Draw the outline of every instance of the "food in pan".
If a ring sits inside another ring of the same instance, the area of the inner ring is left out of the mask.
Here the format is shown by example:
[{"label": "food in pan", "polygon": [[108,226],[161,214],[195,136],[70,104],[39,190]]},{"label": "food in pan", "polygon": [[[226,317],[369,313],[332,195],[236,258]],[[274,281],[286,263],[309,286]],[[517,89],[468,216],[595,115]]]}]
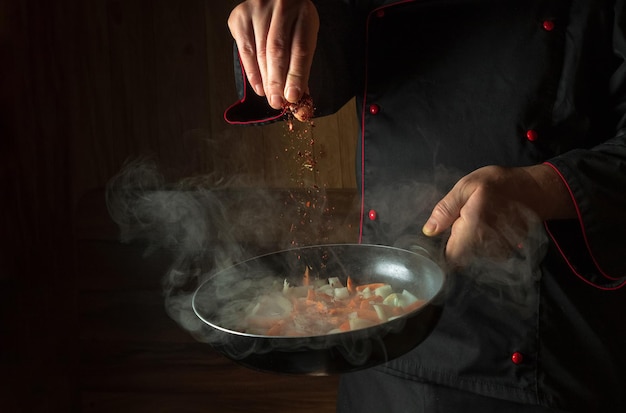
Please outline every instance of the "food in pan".
[{"label": "food in pan", "polygon": [[275,282],[265,291],[252,300],[244,307],[240,307],[238,320],[234,328],[242,333],[270,336],[309,336],[331,334],[367,328],[397,318],[418,308],[424,304],[425,300],[421,300],[407,290],[395,291],[390,284],[383,283],[370,283],[356,286],[349,276],[344,284],[338,277],[311,280],[308,267],[304,275],[302,285],[292,286],[285,280],[282,284]]}]

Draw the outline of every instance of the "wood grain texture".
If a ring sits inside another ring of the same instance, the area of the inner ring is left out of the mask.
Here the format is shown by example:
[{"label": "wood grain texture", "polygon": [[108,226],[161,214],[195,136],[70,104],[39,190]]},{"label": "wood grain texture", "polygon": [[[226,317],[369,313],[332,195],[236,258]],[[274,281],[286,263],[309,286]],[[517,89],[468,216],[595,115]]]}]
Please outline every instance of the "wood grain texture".
[{"label": "wood grain texture", "polygon": [[[66,64],[73,75],[68,89],[72,131],[71,138],[75,200],[87,190],[103,186],[129,160],[148,156],[156,160],[168,178],[172,180],[199,174],[206,175],[216,184],[228,182],[232,185],[261,185],[280,188],[298,185],[289,177],[298,174],[285,151],[291,149],[285,123],[255,127],[230,126],[223,120],[223,111],[237,99],[232,62],[232,42],[226,24],[228,14],[237,1],[216,2],[203,0],[176,2],[169,0],[123,2],[118,0],[97,0],[88,4],[78,1],[67,18],[73,20],[75,35],[72,53]],[[354,149],[357,131],[353,102],[338,114],[317,120],[314,134],[324,152],[324,162],[319,164],[316,181],[332,188],[354,188]]]},{"label": "wood grain texture", "polygon": [[[0,78],[0,216],[3,235],[0,262],[0,412],[160,411],[207,411],[205,404],[212,400],[218,411],[292,411],[297,396],[301,411],[332,411],[336,380],[293,380],[270,378],[235,366],[196,343],[165,313],[160,285],[166,255],[144,259],[135,244],[120,244],[118,231],[105,212],[102,189],[128,160],[150,156],[170,182],[201,175],[207,187],[270,188],[303,187],[291,177],[297,175],[285,137],[285,123],[247,128],[227,125],[222,111],[236,99],[232,66],[232,43],[226,24],[228,13],[239,0],[136,0],[57,0],[0,0],[0,58],[3,72]],[[319,156],[318,170],[310,183],[332,190],[354,190],[354,151],[357,131],[353,101],[336,115],[316,121],[315,138],[325,154]],[[344,220],[334,219],[324,236],[352,240],[354,229],[349,211]],[[348,194],[336,207],[351,210],[352,194]],[[249,397],[236,383],[250,387]]]},{"label": "wood grain texture", "polygon": [[71,231],[71,177],[69,172],[71,123],[69,119],[70,105],[67,98],[69,79],[67,70],[74,28],[64,23],[66,7],[45,2],[1,2],[0,43],[3,73],[0,131],[1,204],[2,229],[0,295],[0,411],[72,411],[73,381],[72,369],[76,360],[76,321],[74,307],[74,275],[71,269],[73,250]]}]

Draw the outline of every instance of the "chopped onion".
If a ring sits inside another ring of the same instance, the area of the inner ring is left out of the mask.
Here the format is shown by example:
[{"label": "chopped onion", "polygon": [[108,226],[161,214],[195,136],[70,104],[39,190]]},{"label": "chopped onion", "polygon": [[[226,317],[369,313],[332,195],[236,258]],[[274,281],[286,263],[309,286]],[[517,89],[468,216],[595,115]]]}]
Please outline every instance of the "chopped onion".
[{"label": "chopped onion", "polygon": [[334,294],[335,298],[341,299],[345,299],[349,298],[350,294],[347,288],[348,287],[342,287],[340,288],[335,288],[334,290]]},{"label": "chopped onion", "polygon": [[414,295],[405,289],[402,292],[403,304],[402,302],[402,307],[410,305],[418,301],[419,299]]},{"label": "chopped onion", "polygon": [[383,322],[387,321],[388,318],[383,307],[377,304],[374,304],[373,306],[380,320]]},{"label": "chopped onion", "polygon": [[340,281],[338,277],[332,277],[328,279],[328,284],[334,288],[342,288],[343,286],[342,282]]},{"label": "chopped onion", "polygon": [[318,288],[318,291],[322,292],[332,297],[334,296],[334,288],[329,284],[327,284],[323,286]]},{"label": "chopped onion", "polygon": [[387,296],[393,292],[393,290],[391,286],[387,284],[386,284],[383,286],[378,288],[374,291],[375,295],[381,296],[382,298],[386,298]]}]

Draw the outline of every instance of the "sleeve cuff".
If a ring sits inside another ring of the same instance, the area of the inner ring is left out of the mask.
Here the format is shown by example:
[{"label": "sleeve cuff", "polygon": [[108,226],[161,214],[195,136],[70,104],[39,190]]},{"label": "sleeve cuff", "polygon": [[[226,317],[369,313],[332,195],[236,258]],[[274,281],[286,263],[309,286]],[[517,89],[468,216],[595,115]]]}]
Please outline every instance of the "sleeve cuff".
[{"label": "sleeve cuff", "polygon": [[597,288],[605,290],[613,290],[618,289],[626,285],[626,276],[617,276],[609,273],[613,272],[601,264],[600,260],[594,252],[595,245],[591,242],[584,224],[583,215],[574,190],[557,167],[551,162],[544,163],[552,167],[558,174],[566,186],[574,203],[578,219],[570,220],[562,220],[546,221],[545,227],[548,234],[559,252],[573,273],[585,282]]},{"label": "sleeve cuff", "polygon": [[271,123],[280,120],[284,117],[285,110],[277,110],[272,108],[267,101],[266,97],[257,95],[248,82],[235,45],[233,54],[234,60],[235,79],[239,100],[227,108],[224,113],[224,118],[226,122],[232,125],[261,125]]}]

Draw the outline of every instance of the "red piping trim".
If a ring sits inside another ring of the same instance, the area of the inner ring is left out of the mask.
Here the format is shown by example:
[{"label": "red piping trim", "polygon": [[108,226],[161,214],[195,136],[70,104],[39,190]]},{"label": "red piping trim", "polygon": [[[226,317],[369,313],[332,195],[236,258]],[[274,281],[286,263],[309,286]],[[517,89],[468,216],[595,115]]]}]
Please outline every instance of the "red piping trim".
[{"label": "red piping trim", "polygon": [[366,24],[366,40],[365,38],[366,46],[365,58],[364,89],[362,102],[361,115],[361,170],[360,183],[361,191],[360,214],[359,234],[358,243],[362,243],[363,234],[364,218],[365,190],[364,186],[365,182],[364,177],[365,173],[365,112],[366,104],[369,66],[368,62],[369,48],[369,23],[373,12],[370,12]]},{"label": "red piping trim", "polygon": [[[583,237],[584,242],[588,252],[596,268],[600,273],[603,276],[609,280],[618,281],[621,277],[614,277],[610,276],[604,272],[595,257],[590,246],[589,242],[583,223],[582,215],[572,190],[564,177],[558,169],[554,165],[549,162],[544,162],[544,164],[550,166],[558,175],[566,187],[574,204],[577,216]],[[571,263],[554,235],[550,230],[547,223],[543,223],[547,232],[555,244],[558,250],[570,269],[574,274],[585,282],[597,288],[604,290],[616,290],[626,285],[626,280],[614,287],[605,287],[594,284],[578,272]]]},{"label": "red piping trim", "polygon": [[228,119],[227,115],[230,110],[235,107],[245,102],[247,98],[247,77],[239,54],[238,54],[243,82],[243,97],[239,100],[231,105],[224,111],[223,116],[224,120],[228,123],[232,125],[248,125],[277,120],[282,118],[286,112],[286,109],[283,109],[283,111],[277,115],[273,117],[263,119],[246,121],[235,121]]},{"label": "red piping trim", "polygon": [[[395,3],[382,6],[372,10],[368,15],[366,26],[366,51],[365,58],[366,64],[364,78],[365,88],[364,86],[363,101],[361,111],[361,192],[359,236],[358,242],[362,243],[365,210],[365,118],[367,103],[368,67],[369,41],[369,24],[373,15],[377,12],[396,5],[414,2],[416,0],[403,0]],[[602,276],[610,280],[616,281],[620,278],[610,276],[602,270],[591,250],[582,219],[582,215],[572,191],[564,177],[556,167],[549,162],[543,163],[553,168],[564,183],[573,201],[585,244],[594,264]],[[563,258],[572,272],[579,278],[586,283],[602,290],[616,290],[626,285],[626,280],[614,287],[605,287],[594,284],[579,273],[573,266],[565,254],[560,245],[546,223],[544,225],[548,234],[552,239]]]},{"label": "red piping trim", "polygon": [[561,255],[572,272],[574,274],[580,279],[587,284],[592,286],[595,288],[606,291],[617,290],[625,286],[626,284],[626,280],[617,286],[609,287],[602,286],[595,284],[586,278],[575,269],[571,263],[567,258],[564,252],[548,227],[547,223],[543,223],[547,232],[551,238],[554,242],[557,249]]},{"label": "red piping trim", "polygon": [[377,12],[397,5],[415,2],[415,0],[405,0],[390,4],[389,4],[376,8],[369,12],[366,24],[366,45],[365,62],[366,62],[364,78],[364,90],[362,102],[361,115],[361,183],[360,221],[358,243],[362,243],[365,212],[365,129],[365,118],[367,103],[368,68],[369,43],[369,24],[372,17]]}]

